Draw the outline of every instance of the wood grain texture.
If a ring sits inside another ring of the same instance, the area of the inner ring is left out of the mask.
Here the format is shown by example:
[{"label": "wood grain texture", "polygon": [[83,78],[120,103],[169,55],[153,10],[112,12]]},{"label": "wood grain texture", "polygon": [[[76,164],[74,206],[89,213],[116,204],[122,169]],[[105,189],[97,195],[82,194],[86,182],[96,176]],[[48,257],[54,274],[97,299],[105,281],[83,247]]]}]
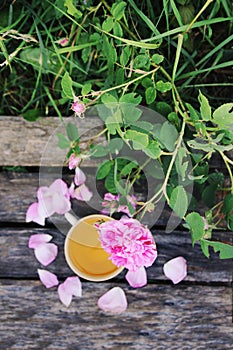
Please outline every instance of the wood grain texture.
[{"label": "wood grain texture", "polygon": [[[204,256],[198,244],[192,249],[191,240],[189,233],[181,232],[177,231],[171,234],[166,234],[162,231],[153,231],[155,240],[157,244],[158,253],[158,257],[152,267],[147,269],[149,281],[164,281],[166,279],[163,273],[163,267],[164,263],[172,258],[179,256],[185,256],[188,266],[188,275],[184,283],[192,282],[203,283],[224,283],[229,286],[232,281],[232,259],[219,260],[218,255],[213,253],[209,259]],[[63,251],[65,237],[57,229],[39,228],[27,228],[23,229],[11,228],[0,228],[0,245],[1,249],[0,262],[0,278],[37,278],[37,268],[44,268],[37,261],[32,250],[27,247],[29,238],[31,234],[44,233],[52,234],[53,238],[53,242],[57,244],[59,248],[59,253],[57,259],[49,266],[49,270],[57,274],[60,278],[64,278],[73,274],[65,262]],[[119,281],[124,280],[125,270],[115,279]],[[228,234],[221,233],[220,237],[225,240]]]},{"label": "wood grain texture", "polygon": [[120,315],[114,315],[98,310],[97,301],[99,297],[111,288],[119,284],[111,283],[83,283],[83,296],[79,298],[74,298],[69,308],[64,307],[60,302],[55,288],[48,290],[38,281],[17,281],[3,280],[0,287],[0,346],[1,350],[29,350],[33,349],[62,350],[110,349],[115,350],[134,349],[179,350],[208,349],[219,350],[232,349],[233,336],[232,331],[232,300],[231,289],[226,287],[192,286],[177,285],[173,287],[164,285],[149,285],[139,290],[132,289],[122,282],[121,286],[126,294],[128,302],[128,308],[126,312]]},{"label": "wood grain texture", "polygon": [[[1,157],[0,166],[39,166],[42,160],[44,165],[55,166],[61,166],[65,160],[66,150],[59,150],[57,133],[65,134],[65,129],[60,119],[56,117],[45,117],[41,118],[35,122],[29,122],[23,119],[22,117],[0,116],[0,151]],[[80,119],[81,118],[69,117],[63,119],[65,123],[71,122],[78,126],[80,137],[81,135],[84,141],[88,139],[95,133],[95,129],[100,123],[100,119],[92,115],[90,118]],[[88,161],[83,165],[88,164]]]}]

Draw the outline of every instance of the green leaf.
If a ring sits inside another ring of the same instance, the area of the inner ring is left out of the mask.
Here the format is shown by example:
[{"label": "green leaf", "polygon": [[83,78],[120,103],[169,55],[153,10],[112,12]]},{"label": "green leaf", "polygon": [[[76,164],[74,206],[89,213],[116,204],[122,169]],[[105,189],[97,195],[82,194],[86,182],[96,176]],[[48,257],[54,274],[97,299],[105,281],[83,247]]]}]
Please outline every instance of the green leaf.
[{"label": "green leaf", "polygon": [[142,111],[138,108],[131,104],[124,103],[122,104],[121,105],[121,109],[124,119],[125,123],[127,123],[131,124],[138,121],[139,118],[141,117]]},{"label": "green leaf", "polygon": [[22,114],[23,118],[28,121],[30,122],[34,122],[35,121],[40,117],[40,113],[38,109],[30,109],[28,110]]},{"label": "green leaf", "polygon": [[58,141],[58,145],[61,149],[65,149],[70,147],[70,143],[68,139],[62,134],[61,133],[57,133]]},{"label": "green leaf", "polygon": [[134,60],[134,68],[139,68],[137,69],[144,68],[148,65],[149,61],[149,59],[148,55],[144,54],[139,54],[141,55],[136,56]]},{"label": "green leaf", "polygon": [[172,89],[172,84],[169,82],[164,82],[161,80],[157,82],[156,83],[156,89],[161,92],[164,93]]},{"label": "green leaf", "polygon": [[205,226],[202,216],[198,213],[196,212],[192,212],[185,217],[185,220],[189,226],[191,232],[192,240],[192,242],[193,246],[195,242],[203,238],[205,232],[204,229],[204,224]]},{"label": "green leaf", "polygon": [[83,17],[82,16],[82,12],[81,12],[77,9],[73,3],[73,1],[71,0],[65,0],[64,5],[65,6],[67,7],[67,11],[69,15],[79,18]]},{"label": "green leaf", "polygon": [[133,148],[136,150],[142,150],[146,147],[147,147],[149,142],[149,138],[148,135],[138,131],[129,129],[129,130],[126,131],[125,135],[125,139],[128,139],[128,141],[132,141],[133,143]]},{"label": "green leaf", "polygon": [[158,65],[162,62],[163,62],[164,58],[165,57],[159,54],[153,54],[152,57],[153,64],[154,62],[157,66]]},{"label": "green leaf", "polygon": [[61,81],[61,84],[63,92],[67,98],[68,97],[69,99],[73,99],[74,97],[74,93],[72,87],[72,80],[68,72],[66,72],[63,77]]},{"label": "green leaf", "polygon": [[199,94],[198,99],[200,103],[200,112],[201,116],[204,121],[209,121],[211,118],[211,107],[210,107],[208,99],[199,91]]},{"label": "green leaf", "polygon": [[121,176],[125,176],[129,175],[132,171],[133,169],[137,169],[138,167],[138,165],[136,161],[132,161],[125,165],[121,171]]},{"label": "green leaf", "polygon": [[122,148],[124,144],[121,138],[119,137],[115,137],[111,139],[108,144],[107,148],[110,153],[113,153],[118,154]]},{"label": "green leaf", "polygon": [[90,83],[85,83],[82,88],[81,92],[82,96],[84,96],[88,94],[91,90],[92,88],[92,84]]},{"label": "green leaf", "polygon": [[142,98],[139,94],[136,98],[136,93],[129,93],[122,95],[119,101],[121,103],[130,103],[134,105],[139,105],[142,99]]},{"label": "green leaf", "polygon": [[105,161],[101,164],[98,166],[97,174],[96,175],[96,179],[99,180],[104,179],[109,173],[112,167],[112,162],[108,160]]},{"label": "green leaf", "polygon": [[233,211],[233,195],[232,193],[228,193],[225,197],[223,203],[222,211],[223,213],[228,215],[229,214]]},{"label": "green leaf", "polygon": [[183,186],[176,186],[178,187],[174,188],[171,194],[170,200],[169,203],[170,206],[179,217],[183,218],[186,213],[188,206],[188,198]]},{"label": "green leaf", "polygon": [[159,158],[161,154],[161,149],[159,147],[158,142],[153,140],[149,140],[149,143],[147,147],[143,149],[144,153],[147,154],[150,158],[155,159]]},{"label": "green leaf", "polygon": [[113,29],[114,23],[113,17],[108,17],[102,24],[102,29],[107,32],[109,32]]},{"label": "green leaf", "polygon": [[156,90],[153,86],[149,86],[146,90],[145,92],[146,102],[148,105],[154,102],[154,101],[156,97]]},{"label": "green leaf", "polygon": [[175,127],[170,122],[166,121],[162,126],[160,132],[159,138],[164,145],[167,149],[169,151],[173,151],[175,148],[176,141],[178,137],[178,133]]},{"label": "green leaf", "polygon": [[172,112],[172,108],[171,107],[168,103],[161,101],[160,101],[156,103],[155,108],[156,111],[165,117],[167,117],[170,112]]},{"label": "green leaf", "polygon": [[113,32],[115,36],[122,37],[123,35],[123,31],[121,26],[119,22],[116,21],[114,24],[113,28]]},{"label": "green leaf", "polygon": [[112,167],[105,180],[105,184],[104,184],[107,191],[113,194],[116,194],[117,192],[114,179],[114,168]]},{"label": "green leaf", "polygon": [[183,182],[185,178],[186,177],[186,173],[188,166],[188,161],[185,161],[187,157],[187,152],[186,148],[182,147],[178,149],[177,157],[175,163],[176,169],[178,174],[181,176]]},{"label": "green leaf", "polygon": [[101,102],[104,104],[116,104],[118,101],[117,100],[112,94],[108,93],[104,93],[101,97]]},{"label": "green leaf", "polygon": [[66,126],[66,132],[68,137],[70,141],[75,141],[79,139],[79,133],[77,128],[75,124],[69,123]]},{"label": "green leaf", "polygon": [[104,147],[101,145],[95,145],[92,149],[92,156],[95,157],[102,157],[107,155],[108,154],[108,150]]},{"label": "green leaf", "polygon": [[202,239],[201,242],[200,240],[202,250],[206,257],[209,257],[209,247],[213,247],[215,253],[217,252],[221,253],[219,255],[220,259],[232,259],[233,257],[233,246],[220,242],[210,241]]},{"label": "green leaf", "polygon": [[127,47],[124,47],[121,53],[120,58],[120,63],[122,66],[126,66],[129,60],[131,52],[131,50],[130,46],[125,46]]},{"label": "green leaf", "polygon": [[204,190],[202,192],[202,198],[206,205],[210,208],[215,205],[216,201],[216,194],[217,186],[214,184],[212,184],[204,188]]},{"label": "green leaf", "polygon": [[213,116],[213,122],[219,126],[220,128],[233,130],[233,103],[227,103],[222,105],[214,111]]},{"label": "green leaf", "polygon": [[111,8],[111,13],[116,20],[120,20],[124,15],[125,8],[126,6],[126,2],[122,1],[118,3],[114,3]]}]

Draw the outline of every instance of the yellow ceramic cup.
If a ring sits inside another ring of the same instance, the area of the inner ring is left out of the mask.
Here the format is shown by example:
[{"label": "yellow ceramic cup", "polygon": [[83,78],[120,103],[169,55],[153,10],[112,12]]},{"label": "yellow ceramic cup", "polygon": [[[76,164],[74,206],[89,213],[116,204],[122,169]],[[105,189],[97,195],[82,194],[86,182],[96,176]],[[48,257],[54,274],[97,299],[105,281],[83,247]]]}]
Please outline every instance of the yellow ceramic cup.
[{"label": "yellow ceramic cup", "polygon": [[104,281],[112,278],[119,274],[125,267],[118,267],[109,260],[109,255],[102,247],[99,240],[98,230],[95,226],[99,222],[115,220],[107,216],[99,214],[93,214],[85,217],[81,219],[71,228],[66,237],[64,247],[65,257],[68,264],[73,271],[79,276],[90,281]]}]

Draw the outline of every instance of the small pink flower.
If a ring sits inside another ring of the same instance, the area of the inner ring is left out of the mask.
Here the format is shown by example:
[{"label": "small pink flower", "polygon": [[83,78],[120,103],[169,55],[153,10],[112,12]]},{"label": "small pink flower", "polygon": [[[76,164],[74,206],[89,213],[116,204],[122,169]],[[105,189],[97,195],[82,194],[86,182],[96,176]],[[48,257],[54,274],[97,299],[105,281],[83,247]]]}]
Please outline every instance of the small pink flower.
[{"label": "small pink flower", "polygon": [[163,269],[165,276],[171,280],[172,280],[173,283],[176,284],[183,280],[187,275],[187,260],[180,256],[170,260],[164,264]]},{"label": "small pink flower", "polygon": [[135,288],[139,288],[145,286],[147,283],[147,274],[145,269],[143,266],[138,269],[139,270],[133,271],[128,271],[125,277],[128,282],[129,283],[131,287]]},{"label": "small pink flower", "polygon": [[93,194],[85,184],[83,184],[81,185],[74,190],[73,198],[76,198],[77,200],[84,201],[89,201],[91,198]]},{"label": "small pink flower", "polygon": [[67,45],[69,43],[69,39],[65,38],[61,38],[63,39],[60,39],[59,44],[63,47]]},{"label": "small pink flower", "polygon": [[157,256],[156,244],[155,243],[152,235],[148,228],[141,224],[138,220],[126,218],[122,218],[121,220],[108,221],[100,225],[99,230],[99,238],[102,246],[106,252],[110,254],[110,260],[117,266],[123,266],[132,271],[136,271],[142,266],[148,267],[152,265]]},{"label": "small pink flower", "polygon": [[118,314],[124,312],[127,308],[127,300],[124,291],[119,287],[114,287],[99,298],[98,303],[98,307],[104,311]]},{"label": "small pink flower", "polygon": [[81,158],[76,156],[73,152],[69,158],[69,169],[71,170],[75,168],[80,164],[81,160]]},{"label": "small pink flower", "polygon": [[60,284],[58,288],[58,294],[61,301],[64,305],[68,307],[70,305],[73,296],[81,297],[82,295],[82,286],[79,277],[73,276],[75,277],[69,277],[63,282],[65,283]]},{"label": "small pink flower", "polygon": [[86,179],[86,177],[83,171],[78,167],[77,166],[75,170],[75,174],[74,181],[75,185],[79,186],[85,183]]},{"label": "small pink flower", "polygon": [[80,102],[76,101],[72,104],[71,108],[75,113],[77,115],[80,117],[85,111],[86,108],[84,104],[82,103],[78,103]]},{"label": "small pink flower", "polygon": [[50,288],[58,285],[59,283],[59,282],[56,275],[48,271],[41,269],[37,269],[38,274],[41,282],[43,283],[46,288]]}]

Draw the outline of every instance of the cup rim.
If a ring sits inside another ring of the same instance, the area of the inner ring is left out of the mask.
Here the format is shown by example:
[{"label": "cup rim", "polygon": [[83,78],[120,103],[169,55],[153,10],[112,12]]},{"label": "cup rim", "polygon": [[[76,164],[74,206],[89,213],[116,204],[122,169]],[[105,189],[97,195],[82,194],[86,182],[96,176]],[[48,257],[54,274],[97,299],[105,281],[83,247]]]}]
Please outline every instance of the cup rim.
[{"label": "cup rim", "polygon": [[96,276],[96,277],[86,274],[79,270],[72,262],[69,256],[68,251],[68,245],[69,237],[70,237],[72,233],[74,228],[81,222],[88,218],[95,218],[93,217],[100,218],[108,218],[108,220],[114,220],[114,219],[106,215],[102,214],[91,214],[86,216],[79,219],[76,224],[71,227],[66,236],[64,244],[64,251],[65,259],[68,265],[74,273],[80,277],[85,279],[89,281],[97,282],[106,281],[110,279],[111,279],[119,274],[124,270],[123,266],[118,267],[118,269],[116,265],[116,269],[114,272],[104,275],[106,276],[100,277]]}]

